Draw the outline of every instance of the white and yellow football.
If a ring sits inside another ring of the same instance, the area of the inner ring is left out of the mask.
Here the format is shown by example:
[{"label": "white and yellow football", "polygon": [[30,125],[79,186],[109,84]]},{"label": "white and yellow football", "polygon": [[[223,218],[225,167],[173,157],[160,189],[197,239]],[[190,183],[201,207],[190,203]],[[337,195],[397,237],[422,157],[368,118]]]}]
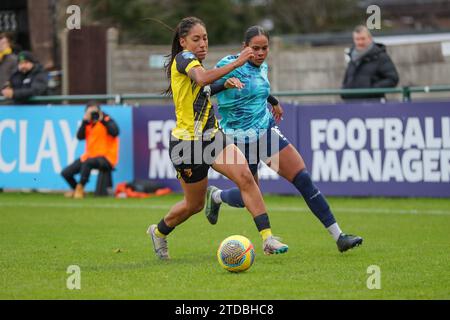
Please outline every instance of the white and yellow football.
[{"label": "white and yellow football", "polygon": [[242,272],[250,268],[254,262],[255,256],[254,247],[250,240],[244,236],[238,235],[232,235],[222,241],[219,247],[217,252],[217,256],[219,263],[222,267],[228,271],[233,272]]}]

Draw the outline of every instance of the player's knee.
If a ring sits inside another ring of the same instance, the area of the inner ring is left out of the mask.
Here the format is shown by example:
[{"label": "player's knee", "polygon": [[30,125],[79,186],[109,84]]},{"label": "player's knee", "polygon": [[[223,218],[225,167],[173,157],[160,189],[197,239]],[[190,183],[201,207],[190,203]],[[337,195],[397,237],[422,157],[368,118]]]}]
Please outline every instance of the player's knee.
[{"label": "player's knee", "polygon": [[236,181],[236,182],[240,189],[244,189],[245,190],[251,188],[255,182],[254,178],[250,170],[248,169],[246,170],[244,170],[239,176],[238,181]]}]

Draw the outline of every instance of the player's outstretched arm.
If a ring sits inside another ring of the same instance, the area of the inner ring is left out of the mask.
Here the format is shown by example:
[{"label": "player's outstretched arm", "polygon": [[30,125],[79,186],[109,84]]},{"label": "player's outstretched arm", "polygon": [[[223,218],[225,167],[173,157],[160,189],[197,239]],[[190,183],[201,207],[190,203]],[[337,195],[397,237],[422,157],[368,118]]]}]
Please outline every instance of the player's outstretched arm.
[{"label": "player's outstretched arm", "polygon": [[253,57],[253,52],[251,48],[248,47],[242,50],[238,58],[234,61],[222,67],[213,69],[207,70],[200,66],[194,67],[188,72],[188,76],[200,86],[202,87],[208,85],[221,78],[235,69],[241,66],[248,60]]}]

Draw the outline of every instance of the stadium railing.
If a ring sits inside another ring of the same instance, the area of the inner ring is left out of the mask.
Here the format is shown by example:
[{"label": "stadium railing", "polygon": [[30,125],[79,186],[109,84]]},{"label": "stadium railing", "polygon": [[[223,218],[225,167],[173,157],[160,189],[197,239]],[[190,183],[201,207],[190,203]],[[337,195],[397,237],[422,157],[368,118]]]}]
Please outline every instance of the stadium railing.
[{"label": "stadium railing", "polygon": [[[347,95],[356,96],[370,94],[401,94],[404,102],[412,101],[412,93],[421,93],[450,92],[450,85],[440,85],[438,86],[409,86],[394,88],[382,88],[360,89],[331,89],[313,90],[285,91],[273,92],[272,95],[280,97],[300,97],[323,96],[339,96],[343,94]],[[151,100],[172,99],[168,96],[159,94],[146,94],[133,93],[129,94],[105,94],[83,95],[64,95],[42,96],[37,96],[30,98],[29,102],[37,102],[50,103],[54,102],[67,104],[70,102],[85,101],[89,100],[110,101],[114,104],[122,104],[128,100]],[[7,100],[5,98],[0,96],[0,103]]]}]

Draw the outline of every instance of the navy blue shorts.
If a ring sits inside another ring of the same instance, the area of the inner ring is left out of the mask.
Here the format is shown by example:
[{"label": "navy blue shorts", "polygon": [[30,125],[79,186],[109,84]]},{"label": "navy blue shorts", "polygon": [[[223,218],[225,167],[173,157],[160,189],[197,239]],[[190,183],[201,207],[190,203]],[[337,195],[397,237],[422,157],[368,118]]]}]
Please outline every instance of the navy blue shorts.
[{"label": "navy blue shorts", "polygon": [[278,153],[283,149],[290,144],[289,140],[283,135],[277,126],[273,126],[267,130],[265,134],[260,137],[257,141],[249,143],[240,143],[235,141],[235,143],[245,156],[249,165],[249,167],[253,175],[257,173],[259,161],[265,161],[274,155]]}]

